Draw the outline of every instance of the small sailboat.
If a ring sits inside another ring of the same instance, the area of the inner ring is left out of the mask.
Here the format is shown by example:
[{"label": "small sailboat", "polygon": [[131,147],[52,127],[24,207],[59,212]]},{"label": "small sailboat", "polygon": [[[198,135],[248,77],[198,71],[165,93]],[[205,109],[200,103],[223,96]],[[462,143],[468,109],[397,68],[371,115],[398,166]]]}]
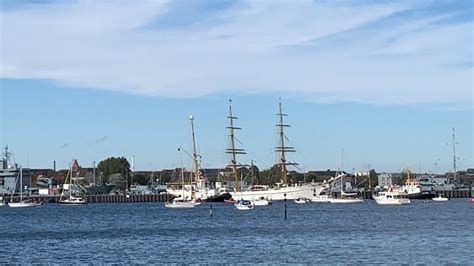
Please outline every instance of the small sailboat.
[{"label": "small sailboat", "polygon": [[438,202],[444,202],[449,201],[449,198],[444,197],[440,194],[437,195],[439,196],[432,198],[433,201]]},{"label": "small sailboat", "polygon": [[[22,179],[23,181],[23,176],[22,167],[20,167],[20,169],[17,180],[20,179],[20,201],[18,202],[10,202],[9,201],[8,206],[13,208],[30,207],[36,207],[36,204],[30,201],[24,201],[23,198],[23,184]],[[12,200],[13,198],[13,192],[12,194]]]},{"label": "small sailboat", "polygon": [[67,175],[65,183],[69,180],[68,190],[64,189],[63,189],[59,200],[58,203],[62,205],[83,205],[87,204],[87,201],[82,197],[75,195],[73,195],[72,186],[72,176],[73,166],[76,165],[78,166],[76,160],[73,160],[72,164],[71,162],[70,168]]},{"label": "small sailboat", "polygon": [[194,200],[188,200],[187,197],[184,196],[184,166],[181,170],[182,184],[182,192],[181,197],[177,198],[175,198],[170,202],[166,202],[165,205],[166,208],[193,208],[197,205],[196,204]]},{"label": "small sailboat", "polygon": [[239,210],[253,210],[255,206],[254,202],[247,200],[239,200],[238,202],[233,205]]}]

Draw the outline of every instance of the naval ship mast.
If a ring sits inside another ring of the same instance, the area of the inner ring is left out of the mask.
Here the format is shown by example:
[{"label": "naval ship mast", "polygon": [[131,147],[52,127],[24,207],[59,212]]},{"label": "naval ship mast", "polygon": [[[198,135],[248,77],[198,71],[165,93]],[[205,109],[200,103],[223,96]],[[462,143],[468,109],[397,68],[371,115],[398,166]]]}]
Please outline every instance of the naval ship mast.
[{"label": "naval ship mast", "polygon": [[238,130],[242,128],[236,127],[234,125],[234,120],[238,119],[238,117],[233,116],[232,109],[232,100],[229,100],[229,114],[227,118],[229,119],[229,126],[226,128],[229,129],[230,143],[230,148],[226,149],[226,154],[231,154],[231,161],[229,165],[232,169],[232,174],[234,178],[235,182],[234,184],[234,188],[235,192],[240,190],[240,186],[236,186],[239,182],[239,178],[237,172],[237,166],[238,166],[236,158],[238,154],[246,154],[245,150],[240,148],[236,148],[235,141],[235,132],[233,131]]},{"label": "naval ship mast", "polygon": [[278,124],[276,125],[279,131],[279,146],[275,147],[275,151],[279,154],[279,161],[278,163],[280,171],[280,179],[283,184],[288,184],[288,179],[287,181],[288,173],[287,166],[290,165],[296,166],[298,164],[294,162],[287,161],[286,156],[286,152],[296,152],[295,147],[285,146],[285,139],[287,139],[284,132],[284,127],[290,127],[290,125],[284,123],[284,117],[289,115],[282,113],[282,105],[280,100],[279,105],[279,112],[277,115],[279,119]]}]

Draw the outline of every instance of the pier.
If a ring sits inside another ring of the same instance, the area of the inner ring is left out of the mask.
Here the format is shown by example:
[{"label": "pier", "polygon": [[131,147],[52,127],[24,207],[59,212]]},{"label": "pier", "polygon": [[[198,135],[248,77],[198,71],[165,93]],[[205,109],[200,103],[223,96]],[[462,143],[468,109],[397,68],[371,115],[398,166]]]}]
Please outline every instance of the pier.
[{"label": "pier", "polygon": [[[119,203],[142,202],[166,202],[171,200],[175,197],[170,194],[133,194],[129,195],[123,194],[109,194],[105,195],[104,194],[100,195],[84,195],[88,203]],[[34,201],[40,201],[44,203],[56,203],[60,200],[60,195],[34,195],[27,197]],[[19,196],[14,196],[12,201],[19,201]],[[10,201],[10,197],[6,196],[3,198]]]}]

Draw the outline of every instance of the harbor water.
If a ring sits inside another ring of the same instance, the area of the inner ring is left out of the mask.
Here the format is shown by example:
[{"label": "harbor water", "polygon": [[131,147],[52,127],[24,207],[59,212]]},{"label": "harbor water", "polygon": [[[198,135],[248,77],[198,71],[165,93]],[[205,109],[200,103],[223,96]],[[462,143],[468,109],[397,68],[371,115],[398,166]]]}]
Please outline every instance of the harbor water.
[{"label": "harbor water", "polygon": [[47,204],[40,207],[19,209],[0,207],[0,222],[2,231],[0,235],[0,264],[11,263],[95,263],[254,263],[381,263],[474,264],[474,204],[467,203],[467,199],[453,199],[448,202],[438,203],[430,201],[414,200],[410,206],[379,206],[372,200],[366,200],[364,204],[297,204],[287,201],[288,219],[284,220],[284,202],[274,202],[271,206],[259,207],[252,211],[238,211],[232,204],[212,203],[212,218],[209,203],[190,209],[166,209],[163,203],[100,203],[83,206],[62,206],[55,204]]}]

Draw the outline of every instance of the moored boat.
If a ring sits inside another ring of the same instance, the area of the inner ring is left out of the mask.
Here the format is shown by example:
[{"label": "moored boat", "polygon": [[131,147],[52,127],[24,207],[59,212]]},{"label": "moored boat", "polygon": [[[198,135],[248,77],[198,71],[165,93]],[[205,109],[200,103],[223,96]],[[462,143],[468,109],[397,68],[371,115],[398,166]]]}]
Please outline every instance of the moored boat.
[{"label": "moored boat", "polygon": [[338,176],[338,177],[340,184],[340,197],[338,198],[328,197],[330,203],[341,204],[359,203],[363,203],[364,202],[362,198],[356,193],[348,193],[344,192],[344,178],[345,174],[342,174]]},{"label": "moored boat", "polygon": [[440,194],[436,197],[432,198],[432,200],[438,202],[442,202],[449,201],[449,198],[444,197]]},{"label": "moored boat", "polygon": [[407,193],[400,191],[390,189],[387,191],[381,191],[376,193],[373,197],[377,204],[384,205],[401,205],[410,204],[411,202],[409,198],[407,197]]},{"label": "moored boat", "polygon": [[311,202],[310,200],[304,197],[300,197],[302,198],[295,199],[294,202],[298,204],[302,204]]},{"label": "moored boat", "polygon": [[[36,207],[35,203],[29,200],[23,200],[23,181],[22,183],[23,177],[23,169],[21,165],[20,168],[17,178],[17,181],[19,178],[20,182],[20,201],[18,202],[14,202],[10,201],[8,204],[9,207],[14,208],[32,207]],[[13,192],[12,194],[12,200],[13,198]]]},{"label": "moored boat", "polygon": [[66,190],[63,186],[63,189],[60,198],[58,202],[59,204],[64,205],[83,205],[87,204],[87,203],[86,199],[78,195],[75,195],[73,188],[73,184],[72,179],[74,169],[76,171],[80,170],[79,169],[79,165],[76,159],[71,162],[66,178],[65,183],[66,184],[68,180],[69,182]]},{"label": "moored boat", "polygon": [[83,205],[87,204],[87,202],[84,198],[71,195],[70,196],[65,198],[58,201],[59,204],[64,205]]},{"label": "moored boat", "polygon": [[193,208],[196,206],[196,202],[192,201],[189,201],[181,199],[174,199],[173,201],[165,203],[165,207],[170,208]]},{"label": "moored boat", "polygon": [[12,208],[31,207],[36,207],[35,203],[31,202],[23,201],[19,202],[10,202],[9,201],[8,206]]},{"label": "moored boat", "polygon": [[233,205],[239,210],[253,210],[255,206],[254,202],[247,200],[239,200],[238,202]]},{"label": "moored boat", "polygon": [[255,206],[267,206],[272,203],[268,200],[264,198],[260,198],[253,201],[253,202]]},{"label": "moored boat", "polygon": [[331,198],[329,202],[332,203],[338,204],[353,203],[364,203],[363,199],[355,197],[344,197],[342,198]]},{"label": "moored boat", "polygon": [[333,197],[331,197],[327,195],[319,195],[315,196],[310,200],[314,203],[330,203],[330,202],[332,198]]}]

